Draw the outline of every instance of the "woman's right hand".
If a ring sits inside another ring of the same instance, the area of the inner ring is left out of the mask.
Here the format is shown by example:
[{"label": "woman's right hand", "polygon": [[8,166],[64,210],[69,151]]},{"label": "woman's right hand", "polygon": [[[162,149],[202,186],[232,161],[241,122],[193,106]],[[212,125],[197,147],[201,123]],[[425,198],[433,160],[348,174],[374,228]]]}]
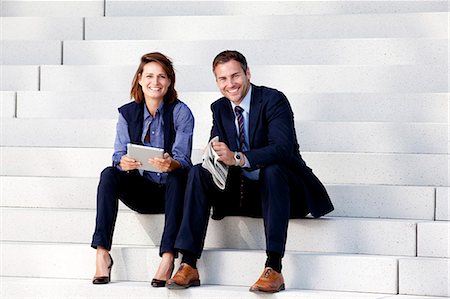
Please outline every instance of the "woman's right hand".
[{"label": "woman's right hand", "polygon": [[136,169],[141,166],[141,163],[131,158],[126,155],[123,155],[119,164],[120,168],[125,171],[128,171]]}]

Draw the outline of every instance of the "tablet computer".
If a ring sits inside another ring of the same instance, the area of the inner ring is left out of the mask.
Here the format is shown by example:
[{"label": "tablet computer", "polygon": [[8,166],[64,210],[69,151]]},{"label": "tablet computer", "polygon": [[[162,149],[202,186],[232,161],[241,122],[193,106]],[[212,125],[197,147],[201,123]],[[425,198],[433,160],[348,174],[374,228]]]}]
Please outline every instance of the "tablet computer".
[{"label": "tablet computer", "polygon": [[138,169],[149,171],[158,172],[162,172],[152,165],[148,163],[148,159],[158,157],[162,158],[164,153],[163,149],[152,147],[127,143],[127,154],[129,157],[134,159],[142,164]]}]

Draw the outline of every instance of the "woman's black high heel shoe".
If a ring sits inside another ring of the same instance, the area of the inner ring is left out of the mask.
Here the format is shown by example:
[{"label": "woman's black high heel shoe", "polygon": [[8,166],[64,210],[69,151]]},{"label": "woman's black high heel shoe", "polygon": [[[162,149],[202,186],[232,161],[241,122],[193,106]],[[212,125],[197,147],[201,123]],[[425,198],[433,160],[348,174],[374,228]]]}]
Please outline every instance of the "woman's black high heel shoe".
[{"label": "woman's black high heel shoe", "polygon": [[92,281],[93,284],[106,284],[110,282],[111,280],[111,271],[113,264],[113,260],[110,254],[108,252],[109,258],[110,256],[111,263],[109,267],[108,268],[109,272],[108,276],[104,276],[94,277]]},{"label": "woman's black high heel shoe", "polygon": [[[151,282],[151,286],[156,288],[165,287],[166,283],[166,280],[161,280],[154,278],[153,278]],[[172,264],[170,273],[170,277],[169,278],[171,277],[174,270],[174,264]]]}]

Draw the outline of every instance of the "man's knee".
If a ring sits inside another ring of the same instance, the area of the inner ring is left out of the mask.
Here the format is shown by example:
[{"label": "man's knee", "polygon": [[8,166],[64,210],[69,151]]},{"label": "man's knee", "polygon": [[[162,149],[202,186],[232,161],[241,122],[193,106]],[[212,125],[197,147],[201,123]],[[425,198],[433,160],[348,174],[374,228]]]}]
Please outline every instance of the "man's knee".
[{"label": "man's knee", "polygon": [[262,168],[260,172],[260,181],[264,183],[268,183],[278,181],[286,181],[287,175],[287,170],[285,167],[278,164],[275,164]]},{"label": "man's knee", "polygon": [[189,180],[201,180],[205,179],[208,174],[208,171],[204,168],[203,168],[201,164],[197,164],[192,167],[189,172]]}]

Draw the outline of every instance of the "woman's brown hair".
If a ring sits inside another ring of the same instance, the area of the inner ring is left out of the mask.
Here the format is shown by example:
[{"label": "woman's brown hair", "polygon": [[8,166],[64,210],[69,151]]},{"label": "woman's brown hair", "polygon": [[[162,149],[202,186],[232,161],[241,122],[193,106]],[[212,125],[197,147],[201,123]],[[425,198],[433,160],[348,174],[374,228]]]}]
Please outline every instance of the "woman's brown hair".
[{"label": "woman's brown hair", "polygon": [[167,57],[161,53],[157,52],[154,52],[145,54],[141,57],[141,61],[139,66],[134,76],[130,93],[131,98],[133,98],[136,103],[142,103],[144,100],[144,95],[141,87],[139,83],[140,75],[142,75],[143,69],[146,64],[151,62],[155,62],[161,65],[163,69],[166,73],[171,83],[168,88],[167,92],[164,96],[164,101],[170,103],[171,103],[177,99],[177,92],[175,89],[175,72],[171,60]]}]

